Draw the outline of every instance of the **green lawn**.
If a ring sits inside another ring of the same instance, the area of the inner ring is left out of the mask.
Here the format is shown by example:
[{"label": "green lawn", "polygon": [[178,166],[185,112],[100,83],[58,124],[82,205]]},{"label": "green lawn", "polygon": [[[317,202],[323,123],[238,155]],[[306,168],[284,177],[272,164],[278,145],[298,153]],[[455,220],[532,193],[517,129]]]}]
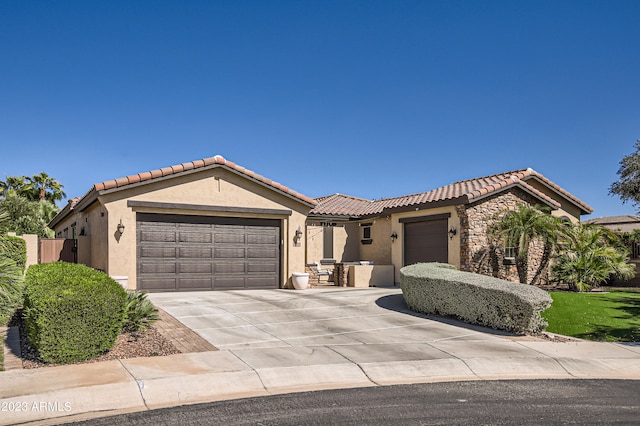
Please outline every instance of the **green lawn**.
[{"label": "green lawn", "polygon": [[550,293],[553,300],[552,306],[541,315],[550,323],[546,330],[555,333],[590,340],[607,341],[640,342],[640,291],[611,291],[607,293],[584,293],[554,292]]}]

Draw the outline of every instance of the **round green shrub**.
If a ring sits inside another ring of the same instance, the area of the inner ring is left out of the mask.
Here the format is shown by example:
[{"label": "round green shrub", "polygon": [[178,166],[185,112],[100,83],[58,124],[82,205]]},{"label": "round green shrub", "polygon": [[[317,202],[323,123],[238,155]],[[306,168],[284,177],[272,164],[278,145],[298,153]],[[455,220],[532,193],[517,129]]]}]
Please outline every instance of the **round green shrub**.
[{"label": "round green shrub", "polygon": [[37,349],[39,357],[44,361],[51,363],[71,363],[90,359],[100,355],[112,348],[124,324],[127,293],[120,285],[104,273],[79,264],[59,262],[33,265],[27,270],[25,281],[24,318],[30,343]]}]

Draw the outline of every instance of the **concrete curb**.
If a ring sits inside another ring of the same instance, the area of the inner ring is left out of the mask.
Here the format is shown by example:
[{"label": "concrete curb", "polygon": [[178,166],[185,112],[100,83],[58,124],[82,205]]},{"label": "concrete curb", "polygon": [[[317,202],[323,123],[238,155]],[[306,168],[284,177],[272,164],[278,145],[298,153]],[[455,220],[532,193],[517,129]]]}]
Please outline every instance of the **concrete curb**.
[{"label": "concrete curb", "polygon": [[[514,344],[525,349],[518,357],[477,356],[401,361],[355,362],[335,357],[330,364],[314,357],[293,357],[295,361],[286,366],[261,366],[254,368],[248,363],[257,362],[256,353],[235,354],[229,351],[204,352],[47,368],[1,372],[0,393],[1,425],[28,423],[39,424],[52,424],[126,412],[247,397],[314,390],[450,381],[538,379],[640,379],[640,348],[616,344],[585,342],[558,343],[548,342],[523,342]],[[304,354],[310,348],[289,348],[294,354]]]}]

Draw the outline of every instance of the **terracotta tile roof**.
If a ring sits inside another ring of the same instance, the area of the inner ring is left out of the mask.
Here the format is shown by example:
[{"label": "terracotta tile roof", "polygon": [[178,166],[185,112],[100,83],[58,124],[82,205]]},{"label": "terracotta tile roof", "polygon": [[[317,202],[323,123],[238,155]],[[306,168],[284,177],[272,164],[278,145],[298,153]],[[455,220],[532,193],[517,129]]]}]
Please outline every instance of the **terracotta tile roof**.
[{"label": "terracotta tile roof", "polygon": [[591,207],[532,169],[522,169],[456,182],[427,192],[371,201],[337,194],[329,197],[324,197],[317,199],[318,205],[310,214],[323,215],[339,214],[347,216],[362,216],[379,214],[386,210],[421,205],[438,202],[448,202],[464,204],[473,202],[511,187],[517,186],[549,205],[557,208],[561,207],[559,203],[527,183],[528,179],[537,179],[553,189],[580,207],[583,212],[588,213],[592,212]]},{"label": "terracotta tile roof", "polygon": [[614,224],[631,224],[636,223],[634,224],[640,223],[640,216],[632,215],[623,215],[621,216],[613,216],[601,217],[590,219],[585,221],[585,223],[590,223],[603,225]]},{"label": "terracotta tile roof", "polygon": [[331,195],[317,198],[318,205],[309,214],[336,216],[343,216],[360,215],[357,212],[365,211],[373,202],[373,201],[361,198],[340,194],[339,193]]},{"label": "terracotta tile roof", "polygon": [[313,206],[317,204],[315,200],[291,189],[277,182],[271,180],[243,167],[239,166],[219,155],[216,156],[153,170],[111,180],[101,182],[94,185],[89,192],[93,190],[97,192],[120,188],[137,183],[144,182],[159,178],[178,174],[192,170],[216,165],[223,166],[257,181]]}]

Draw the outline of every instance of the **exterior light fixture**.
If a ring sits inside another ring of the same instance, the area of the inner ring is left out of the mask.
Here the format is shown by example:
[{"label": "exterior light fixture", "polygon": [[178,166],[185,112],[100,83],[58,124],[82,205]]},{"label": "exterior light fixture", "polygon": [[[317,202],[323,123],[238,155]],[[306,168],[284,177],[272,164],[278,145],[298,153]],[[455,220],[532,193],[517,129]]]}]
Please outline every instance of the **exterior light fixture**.
[{"label": "exterior light fixture", "polygon": [[455,227],[451,226],[451,227],[448,232],[448,234],[451,240],[457,233],[457,231]]},{"label": "exterior light fixture", "polygon": [[300,228],[299,226],[298,228],[295,232],[295,237],[296,239],[300,239],[301,238],[303,233]]},{"label": "exterior light fixture", "polygon": [[117,226],[117,230],[120,235],[122,235],[124,231],[125,227],[123,224],[121,218],[120,221],[118,225]]},{"label": "exterior light fixture", "polygon": [[398,237],[397,231],[396,233],[394,230],[390,237],[392,242],[396,242],[395,241]]}]

